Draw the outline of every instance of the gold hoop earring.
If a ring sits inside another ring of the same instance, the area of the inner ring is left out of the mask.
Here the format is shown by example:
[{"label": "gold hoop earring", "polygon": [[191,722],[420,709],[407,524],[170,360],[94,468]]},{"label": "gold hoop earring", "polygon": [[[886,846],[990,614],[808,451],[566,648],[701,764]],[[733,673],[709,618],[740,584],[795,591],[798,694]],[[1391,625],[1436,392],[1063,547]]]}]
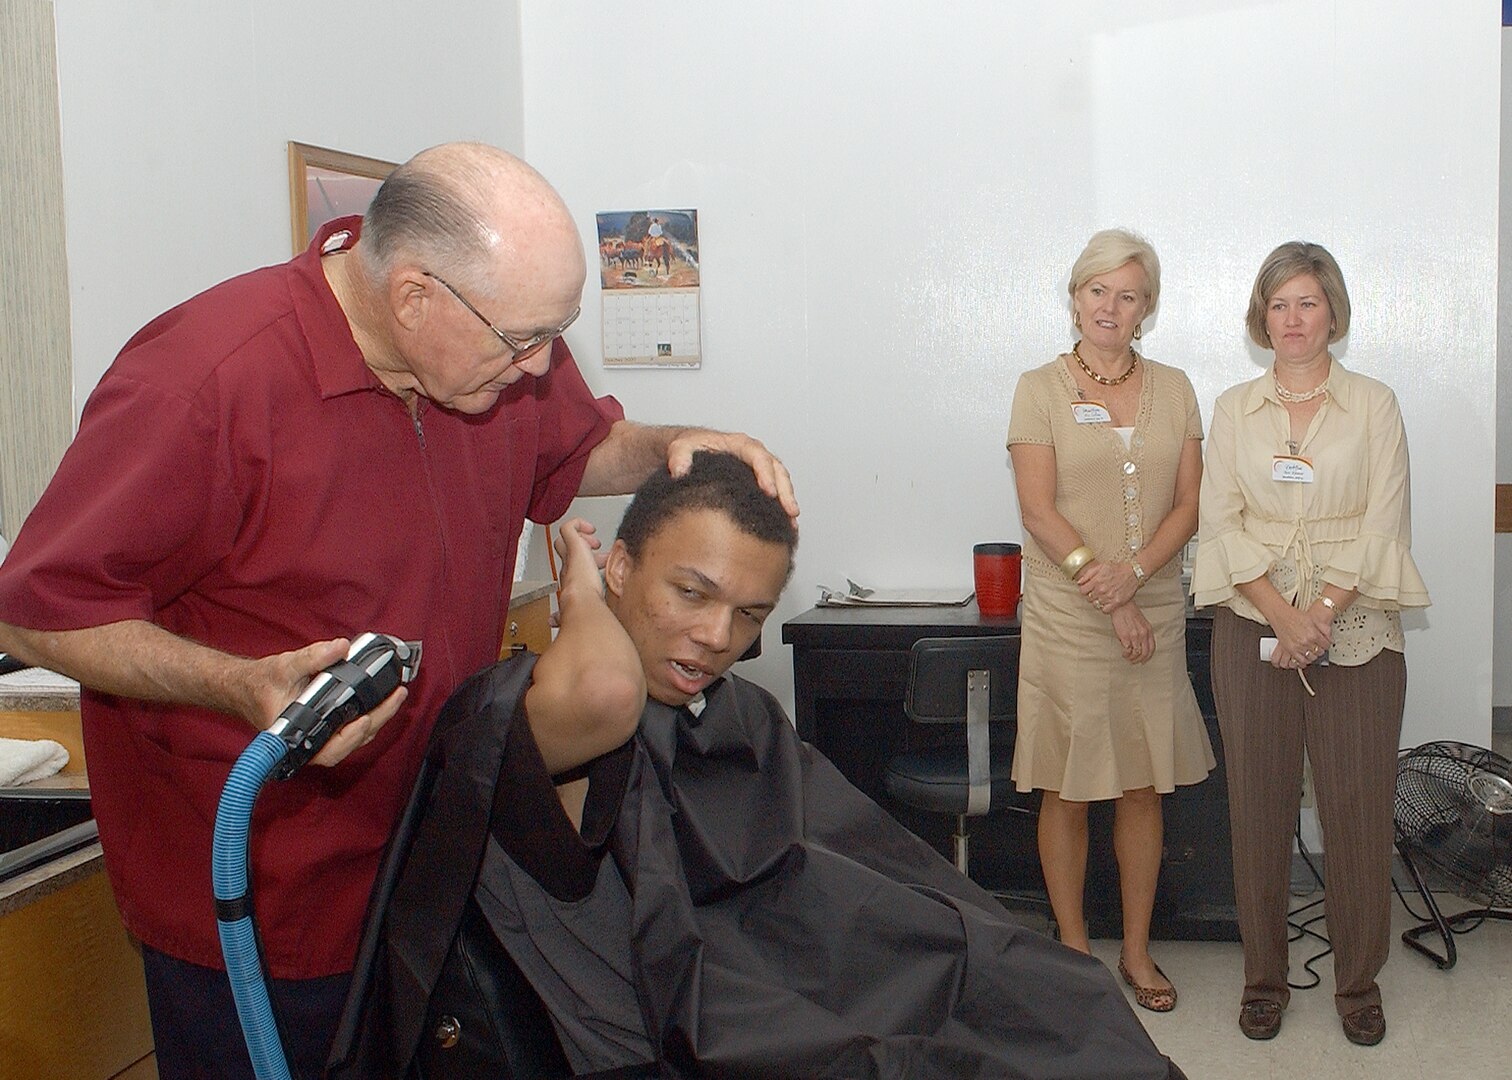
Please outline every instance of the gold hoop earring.
[{"label": "gold hoop earring", "polygon": [[1133,334],[1133,340],[1140,340],[1142,337],[1142,323],[1138,323],[1134,329]]},{"label": "gold hoop earring", "polygon": [[1079,311],[1073,307],[1073,325],[1077,332],[1081,330]]}]

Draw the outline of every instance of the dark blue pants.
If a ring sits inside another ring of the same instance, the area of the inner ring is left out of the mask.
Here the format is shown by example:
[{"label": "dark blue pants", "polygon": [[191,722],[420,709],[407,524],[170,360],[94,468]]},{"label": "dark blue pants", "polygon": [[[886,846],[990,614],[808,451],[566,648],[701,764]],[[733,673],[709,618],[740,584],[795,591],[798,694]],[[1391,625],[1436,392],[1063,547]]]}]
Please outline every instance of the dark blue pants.
[{"label": "dark blue pants", "polygon": [[[171,957],[144,945],[142,949],[159,1080],[253,1080],[254,1074],[226,973]],[[317,1080],[323,1070],[351,979],[349,974],[306,980],[270,980],[269,993],[292,1076],[297,1080]]]}]

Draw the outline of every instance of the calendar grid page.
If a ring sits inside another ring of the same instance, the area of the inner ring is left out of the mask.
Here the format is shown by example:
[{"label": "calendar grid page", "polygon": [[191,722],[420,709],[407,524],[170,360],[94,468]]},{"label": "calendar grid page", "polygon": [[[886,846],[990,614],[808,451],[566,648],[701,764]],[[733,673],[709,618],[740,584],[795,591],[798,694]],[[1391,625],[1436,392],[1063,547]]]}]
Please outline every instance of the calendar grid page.
[{"label": "calendar grid page", "polygon": [[639,290],[607,290],[602,293],[603,311],[602,323],[604,365],[616,367],[665,367],[698,368],[701,362],[699,287]]}]

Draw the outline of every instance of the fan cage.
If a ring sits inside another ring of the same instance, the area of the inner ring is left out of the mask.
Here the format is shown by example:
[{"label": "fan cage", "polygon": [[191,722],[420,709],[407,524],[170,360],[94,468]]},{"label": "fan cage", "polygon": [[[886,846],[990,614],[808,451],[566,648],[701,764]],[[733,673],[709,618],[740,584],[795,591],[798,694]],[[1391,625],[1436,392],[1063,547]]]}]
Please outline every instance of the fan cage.
[{"label": "fan cage", "polygon": [[1493,751],[1457,742],[1433,742],[1403,753],[1398,764],[1395,804],[1395,826],[1398,843],[1433,870],[1458,896],[1493,908],[1512,907],[1512,762]]}]

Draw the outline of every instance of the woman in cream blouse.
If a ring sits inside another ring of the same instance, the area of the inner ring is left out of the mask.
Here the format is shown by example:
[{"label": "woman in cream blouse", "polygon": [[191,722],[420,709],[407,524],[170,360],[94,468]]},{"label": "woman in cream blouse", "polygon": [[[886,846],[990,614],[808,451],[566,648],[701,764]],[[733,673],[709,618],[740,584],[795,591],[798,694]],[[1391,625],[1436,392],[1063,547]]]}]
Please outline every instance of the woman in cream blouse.
[{"label": "woman in cream blouse", "polygon": [[1328,352],[1349,330],[1350,305],[1342,276],[1332,256],[1319,245],[1292,241],[1265,259],[1253,289],[1246,326],[1254,341],[1274,351],[1274,366],[1261,377],[1227,390],[1216,402],[1201,487],[1199,541],[1191,586],[1197,606],[1218,606],[1213,630],[1212,679],[1228,775],[1237,909],[1246,962],[1239,1026],[1253,1040],[1274,1037],[1288,1001],[1286,922],[1292,843],[1301,793],[1304,746],[1311,763],[1324,844],[1327,924],[1335,955],[1336,1006],[1347,1038],[1364,1046],[1381,1041],[1386,1029],[1376,977],[1388,956],[1393,788],[1406,682],[1399,608],[1426,606],[1430,600],[1411,556],[1407,443],[1396,397],[1382,382],[1345,370]]},{"label": "woman in cream blouse", "polygon": [[1149,953],[1149,933],[1162,854],[1162,794],[1206,778],[1215,762],[1186,668],[1184,597],[1177,554],[1194,532],[1201,467],[1201,422],[1192,385],[1182,371],[1144,358],[1131,347],[1159,299],[1159,261],[1148,242],[1120,229],[1095,234],[1071,270],[1072,323],[1082,336],[1070,351],[1020,377],[1008,436],[1024,529],[1025,588],[1013,777],[1020,791],[1041,790],[1038,843],[1046,887],[1063,943],[1082,951],[1090,949],[1083,909],[1090,801],[1115,800],[1114,848],[1119,868],[1124,933],[1118,969],[1142,1007],[1168,1012],[1178,994]]}]

